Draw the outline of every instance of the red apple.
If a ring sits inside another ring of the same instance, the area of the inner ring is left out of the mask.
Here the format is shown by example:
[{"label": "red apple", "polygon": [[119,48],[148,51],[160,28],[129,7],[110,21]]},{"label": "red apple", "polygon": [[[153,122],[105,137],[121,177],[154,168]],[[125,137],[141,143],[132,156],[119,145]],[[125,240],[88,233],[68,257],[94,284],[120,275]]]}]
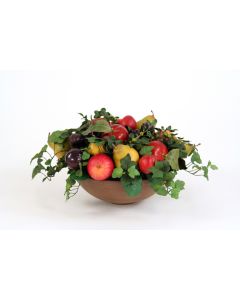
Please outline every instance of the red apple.
[{"label": "red apple", "polygon": [[149,146],[153,146],[154,148],[152,149],[152,153],[154,157],[155,157],[157,161],[161,161],[165,159],[165,157],[168,152],[168,150],[165,144],[157,140],[151,142],[150,141]]},{"label": "red apple", "polygon": [[137,123],[136,121],[132,116],[128,115],[123,118],[121,119],[118,119],[118,124],[119,124],[126,127],[130,127],[132,129],[136,129],[137,127]]},{"label": "red apple", "polygon": [[142,173],[146,174],[150,174],[152,172],[149,169],[154,166],[155,162],[155,157],[152,155],[145,155],[141,157],[139,161],[139,167]]},{"label": "red apple", "polygon": [[114,163],[113,161],[108,155],[104,154],[98,154],[91,157],[88,162],[87,169],[89,176],[95,180],[105,180],[111,176],[114,168]]},{"label": "red apple", "polygon": [[113,136],[118,140],[126,141],[128,138],[128,133],[127,129],[123,126],[119,124],[111,124],[112,131],[109,133],[104,134],[104,137]]}]

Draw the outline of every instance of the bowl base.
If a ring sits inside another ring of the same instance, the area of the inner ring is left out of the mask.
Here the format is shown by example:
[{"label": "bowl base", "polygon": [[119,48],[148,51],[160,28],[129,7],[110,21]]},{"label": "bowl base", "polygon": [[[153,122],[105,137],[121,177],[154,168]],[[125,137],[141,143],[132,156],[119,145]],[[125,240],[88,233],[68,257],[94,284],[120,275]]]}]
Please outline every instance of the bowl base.
[{"label": "bowl base", "polygon": [[143,180],[142,187],[142,191],[136,196],[128,196],[124,190],[120,181],[112,181],[110,180],[98,181],[90,179],[87,179],[80,182],[83,189],[93,196],[104,201],[114,204],[120,205],[133,204],[141,201],[154,195],[155,193],[149,184],[147,180]]}]

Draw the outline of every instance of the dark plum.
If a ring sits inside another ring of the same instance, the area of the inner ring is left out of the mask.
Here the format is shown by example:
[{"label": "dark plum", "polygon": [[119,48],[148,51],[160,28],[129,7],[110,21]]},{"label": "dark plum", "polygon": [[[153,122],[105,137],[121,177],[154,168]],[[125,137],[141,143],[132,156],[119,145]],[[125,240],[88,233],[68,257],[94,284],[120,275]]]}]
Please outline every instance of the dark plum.
[{"label": "dark plum", "polygon": [[69,138],[69,143],[71,148],[78,148],[85,147],[86,145],[86,141],[85,137],[84,137],[79,134],[76,133],[72,134]]},{"label": "dark plum", "polygon": [[81,158],[82,151],[79,149],[70,149],[72,150],[68,151],[65,157],[65,160],[69,169],[78,169],[79,167],[79,163],[80,163],[82,159]]}]

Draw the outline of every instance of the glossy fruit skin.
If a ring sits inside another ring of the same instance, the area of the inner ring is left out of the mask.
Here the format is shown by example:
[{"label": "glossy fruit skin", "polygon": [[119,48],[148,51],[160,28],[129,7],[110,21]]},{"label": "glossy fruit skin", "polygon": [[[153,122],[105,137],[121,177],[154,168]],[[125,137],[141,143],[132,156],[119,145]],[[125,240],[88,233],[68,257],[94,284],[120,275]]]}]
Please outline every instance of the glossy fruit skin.
[{"label": "glossy fruit skin", "polygon": [[164,160],[166,155],[167,155],[168,151],[167,146],[160,141],[156,140],[157,141],[153,141],[149,143],[149,146],[153,146],[154,148],[152,149],[152,153],[155,158],[157,161],[161,161]]},{"label": "glossy fruit skin", "polygon": [[90,143],[87,150],[89,154],[94,155],[101,153],[105,153],[105,150],[103,145],[98,145],[94,143]]},{"label": "glossy fruit skin", "polygon": [[131,161],[133,161],[137,163],[139,160],[139,155],[137,151],[137,150],[134,149],[127,145],[124,145],[120,144],[115,147],[113,151],[113,156],[114,162],[116,167],[120,167],[121,165],[121,160],[129,154],[131,158]]},{"label": "glossy fruit skin", "polygon": [[85,147],[86,145],[86,139],[82,136],[79,134],[76,133],[72,134],[69,138],[69,143],[71,148],[78,148]]},{"label": "glossy fruit skin", "polygon": [[118,119],[118,124],[122,125],[123,126],[128,127],[132,129],[136,129],[137,127],[137,123],[136,121],[132,116],[128,115],[123,118],[121,119]]},{"label": "glossy fruit skin", "polygon": [[123,126],[119,124],[111,124],[112,132],[105,134],[104,133],[104,137],[113,136],[118,140],[126,141],[128,138],[128,133],[127,129]]},{"label": "glossy fruit skin", "polygon": [[114,168],[114,164],[113,161],[108,155],[104,154],[98,154],[91,157],[88,162],[87,169],[89,175],[92,179],[97,180],[105,180],[111,176]]},{"label": "glossy fruit skin", "polygon": [[190,156],[194,150],[195,148],[195,146],[191,144],[185,144],[185,151],[186,151],[188,156]]},{"label": "glossy fruit skin", "polygon": [[141,157],[139,161],[139,167],[142,173],[146,174],[150,174],[152,172],[149,169],[154,166],[155,162],[156,161],[154,156],[152,155],[145,155]]},{"label": "glossy fruit skin", "polygon": [[156,123],[157,120],[156,119],[154,115],[149,115],[145,117],[144,118],[137,122],[137,128],[140,129],[142,125],[146,122],[150,122],[152,124]]},{"label": "glossy fruit skin", "polygon": [[69,169],[77,169],[79,168],[79,164],[81,161],[81,157],[82,151],[79,149],[72,149],[69,151],[68,152],[65,157],[65,162],[66,162]]}]

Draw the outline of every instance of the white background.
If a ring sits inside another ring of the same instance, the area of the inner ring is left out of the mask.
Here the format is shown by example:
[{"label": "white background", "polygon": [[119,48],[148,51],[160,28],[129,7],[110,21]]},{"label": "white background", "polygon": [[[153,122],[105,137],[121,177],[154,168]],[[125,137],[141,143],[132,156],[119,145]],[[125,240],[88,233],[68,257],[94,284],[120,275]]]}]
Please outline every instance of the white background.
[{"label": "white background", "polygon": [[[239,147],[238,133],[239,129],[240,71],[239,12],[238,1],[127,1],[0,1],[0,108],[1,160],[0,229],[177,229],[173,231],[153,233],[140,232],[84,233],[71,232],[37,233],[1,233],[1,286],[0,294],[2,299],[62,299],[68,297],[72,299],[160,299],[239,299],[239,290],[237,284],[239,265],[239,232],[209,232],[209,230],[240,229],[240,210],[238,193]],[[219,171],[211,174],[209,182],[180,174],[186,181],[186,189],[178,201],[167,198],[155,197],[133,206],[113,206],[94,199],[82,192],[75,198],[66,203],[63,198],[64,184],[64,173],[51,184],[42,184],[40,180],[30,181],[29,158],[45,143],[48,131],[78,125],[79,119],[77,112],[91,113],[104,105],[116,115],[133,114],[138,120],[152,109],[158,117],[159,124],[177,126],[181,135],[202,144],[200,151],[205,161],[211,158],[219,167]],[[180,229],[195,230],[182,233]],[[195,229],[204,229],[201,233]]]}]

